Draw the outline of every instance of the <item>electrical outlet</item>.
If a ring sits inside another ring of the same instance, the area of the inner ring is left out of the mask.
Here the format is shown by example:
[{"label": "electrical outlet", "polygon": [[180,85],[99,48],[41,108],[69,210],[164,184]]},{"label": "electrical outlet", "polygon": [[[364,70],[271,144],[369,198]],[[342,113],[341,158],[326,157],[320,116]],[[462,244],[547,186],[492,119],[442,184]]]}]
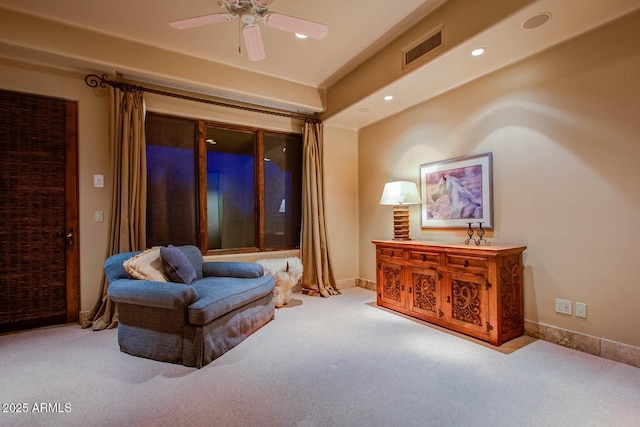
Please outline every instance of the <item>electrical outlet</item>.
[{"label": "electrical outlet", "polygon": [[104,211],[96,211],[94,212],[95,222],[102,222],[104,221],[103,212]]},{"label": "electrical outlet", "polygon": [[571,301],[562,299],[555,298],[555,311],[559,313],[570,315],[572,314],[571,305]]},{"label": "electrical outlet", "polygon": [[575,305],[575,313],[576,317],[583,318],[587,318],[586,313],[587,307],[585,303],[576,302]]}]

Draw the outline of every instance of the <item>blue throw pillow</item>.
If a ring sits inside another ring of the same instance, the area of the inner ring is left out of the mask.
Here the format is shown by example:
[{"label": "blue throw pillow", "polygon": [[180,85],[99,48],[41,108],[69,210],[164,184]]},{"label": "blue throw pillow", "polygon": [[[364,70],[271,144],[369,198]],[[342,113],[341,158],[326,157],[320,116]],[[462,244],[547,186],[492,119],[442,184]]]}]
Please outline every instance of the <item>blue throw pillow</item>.
[{"label": "blue throw pillow", "polygon": [[167,247],[160,247],[160,255],[165,272],[172,281],[179,283],[190,284],[196,277],[196,271],[192,264],[181,250],[171,244]]}]

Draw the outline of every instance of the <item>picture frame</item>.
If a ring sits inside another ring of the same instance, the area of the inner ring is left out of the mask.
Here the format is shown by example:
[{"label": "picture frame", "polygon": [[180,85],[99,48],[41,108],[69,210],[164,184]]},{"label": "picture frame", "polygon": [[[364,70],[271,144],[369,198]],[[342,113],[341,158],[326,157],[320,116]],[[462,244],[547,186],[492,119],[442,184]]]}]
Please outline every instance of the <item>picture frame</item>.
[{"label": "picture frame", "polygon": [[481,221],[483,229],[493,229],[492,164],[492,152],[456,158],[420,165],[421,205],[421,228],[468,228],[470,221],[475,228]]}]

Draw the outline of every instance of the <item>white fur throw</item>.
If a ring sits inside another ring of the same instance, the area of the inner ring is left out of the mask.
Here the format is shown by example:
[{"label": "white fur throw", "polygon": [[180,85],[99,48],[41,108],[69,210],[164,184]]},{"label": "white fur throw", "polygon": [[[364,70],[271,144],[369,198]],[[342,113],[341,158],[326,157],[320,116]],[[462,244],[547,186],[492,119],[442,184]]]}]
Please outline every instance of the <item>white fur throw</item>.
[{"label": "white fur throw", "polygon": [[292,294],[292,289],[302,277],[303,269],[301,261],[298,257],[289,257],[285,258],[261,259],[255,262],[263,266],[265,275],[270,275],[275,279],[274,297],[275,307],[279,308],[286,304],[290,301]]}]

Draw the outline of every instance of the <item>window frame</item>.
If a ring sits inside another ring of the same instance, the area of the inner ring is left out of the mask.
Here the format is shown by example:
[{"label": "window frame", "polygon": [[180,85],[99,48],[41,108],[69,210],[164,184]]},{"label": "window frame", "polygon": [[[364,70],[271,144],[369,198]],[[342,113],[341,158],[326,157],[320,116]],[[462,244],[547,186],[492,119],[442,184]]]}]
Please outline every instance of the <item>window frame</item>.
[{"label": "window frame", "polygon": [[[197,128],[194,154],[195,158],[197,206],[196,211],[196,225],[198,229],[196,233],[197,245],[204,255],[215,255],[277,251],[288,250],[299,250],[301,246],[266,247],[265,181],[264,142],[264,132],[300,137],[300,144],[303,144],[302,133],[290,132],[229,123],[150,112],[150,114],[193,121]],[[208,249],[207,177],[206,170],[207,149],[206,136],[209,127],[227,130],[254,133],[254,169],[255,235],[256,247],[250,247],[219,249]]]}]

